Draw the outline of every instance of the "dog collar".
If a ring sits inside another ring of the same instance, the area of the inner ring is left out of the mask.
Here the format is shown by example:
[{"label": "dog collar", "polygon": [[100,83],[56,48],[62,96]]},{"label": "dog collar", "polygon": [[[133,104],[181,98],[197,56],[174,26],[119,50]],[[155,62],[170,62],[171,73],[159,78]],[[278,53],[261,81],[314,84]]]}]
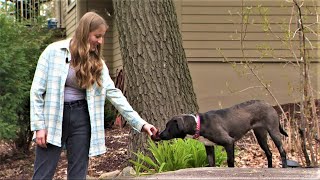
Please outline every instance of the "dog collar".
[{"label": "dog collar", "polygon": [[198,114],[195,116],[194,115],[196,123],[196,127],[195,134],[193,136],[194,139],[198,139],[200,135],[200,118]]}]

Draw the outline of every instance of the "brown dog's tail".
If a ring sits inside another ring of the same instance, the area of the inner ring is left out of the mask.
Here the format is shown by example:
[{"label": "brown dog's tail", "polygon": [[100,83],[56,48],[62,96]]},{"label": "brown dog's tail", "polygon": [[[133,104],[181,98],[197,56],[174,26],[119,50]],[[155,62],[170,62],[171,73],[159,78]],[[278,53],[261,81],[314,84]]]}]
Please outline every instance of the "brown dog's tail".
[{"label": "brown dog's tail", "polygon": [[288,135],[284,129],[282,127],[280,123],[279,124],[280,133],[287,137],[288,137]]}]

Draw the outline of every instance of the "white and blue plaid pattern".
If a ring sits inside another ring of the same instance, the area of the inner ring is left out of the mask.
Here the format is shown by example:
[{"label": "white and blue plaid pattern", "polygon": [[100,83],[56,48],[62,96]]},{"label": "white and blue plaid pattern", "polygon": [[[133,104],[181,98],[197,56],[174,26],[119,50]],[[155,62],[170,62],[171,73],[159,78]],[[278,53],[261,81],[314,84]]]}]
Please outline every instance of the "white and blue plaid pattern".
[{"label": "white and blue plaid pattern", "polygon": [[[61,147],[62,126],[64,101],[64,89],[69,67],[69,63],[66,63],[66,58],[71,59],[69,51],[69,47],[70,39],[57,42],[51,44],[44,50],[39,59],[30,91],[30,105],[31,127],[31,131],[47,129],[48,133],[47,138],[48,143]],[[107,98],[119,111],[128,122],[136,131],[140,132],[143,125],[147,123],[132,108],[120,90],[115,87],[113,82],[109,75],[109,71],[104,62],[104,65],[102,75],[102,87],[99,87],[95,84],[90,88],[86,90],[86,100],[87,98],[91,127],[91,138],[89,156],[93,156],[102,154],[106,152],[104,126],[104,110],[105,98]]]}]

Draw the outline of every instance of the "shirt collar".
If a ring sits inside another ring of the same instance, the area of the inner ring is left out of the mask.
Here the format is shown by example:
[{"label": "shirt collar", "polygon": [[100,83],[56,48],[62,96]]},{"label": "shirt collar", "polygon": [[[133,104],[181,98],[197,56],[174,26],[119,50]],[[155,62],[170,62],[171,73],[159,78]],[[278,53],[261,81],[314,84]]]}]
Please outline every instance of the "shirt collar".
[{"label": "shirt collar", "polygon": [[71,38],[69,38],[64,40],[63,40],[60,48],[63,49],[67,49],[65,50],[71,51],[69,49],[70,41],[71,43]]}]

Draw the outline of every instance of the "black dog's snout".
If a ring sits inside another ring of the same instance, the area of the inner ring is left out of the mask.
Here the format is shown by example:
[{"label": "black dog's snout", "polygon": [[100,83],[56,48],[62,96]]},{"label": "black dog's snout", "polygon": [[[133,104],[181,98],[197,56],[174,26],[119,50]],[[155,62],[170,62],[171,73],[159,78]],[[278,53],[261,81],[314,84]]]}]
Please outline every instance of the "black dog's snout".
[{"label": "black dog's snout", "polygon": [[160,141],[161,140],[159,131],[158,130],[155,134],[151,135],[151,139],[154,141]]},{"label": "black dog's snout", "polygon": [[167,131],[166,132],[165,130],[161,132],[159,136],[161,140],[167,140],[171,139]]}]

